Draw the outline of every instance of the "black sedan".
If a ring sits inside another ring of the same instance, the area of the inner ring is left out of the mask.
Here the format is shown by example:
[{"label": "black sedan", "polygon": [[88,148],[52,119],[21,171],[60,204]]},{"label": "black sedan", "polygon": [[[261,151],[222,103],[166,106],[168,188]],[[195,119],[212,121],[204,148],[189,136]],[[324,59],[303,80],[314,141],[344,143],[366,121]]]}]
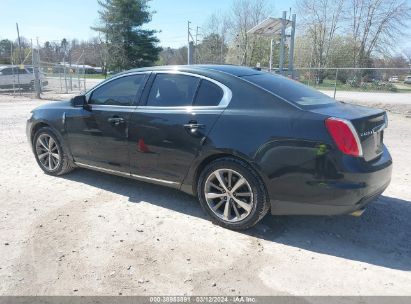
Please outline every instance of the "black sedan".
[{"label": "black sedan", "polygon": [[69,101],[47,104],[34,110],[27,124],[27,135],[38,164],[45,173],[56,176],[68,173],[77,166],[172,187],[197,196],[202,206],[216,224],[232,229],[247,229],[259,222],[269,211],[274,215],[320,215],[361,214],[368,203],[378,198],[391,182],[392,159],[383,142],[384,130],[388,125],[385,111],[341,103],[321,93],[289,79],[250,68],[231,66],[203,65],[138,69],[119,74],[105,81],[88,92]]}]

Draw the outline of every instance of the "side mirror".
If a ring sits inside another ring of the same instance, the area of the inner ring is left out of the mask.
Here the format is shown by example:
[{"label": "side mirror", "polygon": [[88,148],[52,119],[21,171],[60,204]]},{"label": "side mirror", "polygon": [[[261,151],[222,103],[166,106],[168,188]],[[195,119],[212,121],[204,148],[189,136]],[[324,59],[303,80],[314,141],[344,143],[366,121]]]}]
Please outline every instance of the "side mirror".
[{"label": "side mirror", "polygon": [[71,100],[72,106],[75,107],[83,107],[83,108],[87,107],[87,103],[86,99],[84,95],[79,95],[81,96],[77,96],[72,99]]}]

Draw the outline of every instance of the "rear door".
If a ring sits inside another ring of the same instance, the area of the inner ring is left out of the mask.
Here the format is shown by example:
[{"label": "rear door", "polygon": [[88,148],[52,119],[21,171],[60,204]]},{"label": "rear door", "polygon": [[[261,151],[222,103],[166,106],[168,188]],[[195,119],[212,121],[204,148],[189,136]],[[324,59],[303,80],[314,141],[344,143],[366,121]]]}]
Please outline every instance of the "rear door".
[{"label": "rear door", "polygon": [[21,84],[25,86],[30,85],[33,80],[34,82],[34,75],[29,72],[26,68],[22,68],[18,67],[17,70],[20,83]]},{"label": "rear door", "polygon": [[197,75],[176,72],[172,73],[162,72],[153,73],[141,104],[133,115],[130,124],[130,151],[131,173],[143,177],[162,183],[171,184],[178,184],[182,182],[193,160],[199,152],[215,122],[224,110],[231,98],[231,91],[221,84],[209,79]]},{"label": "rear door", "polygon": [[71,152],[76,162],[81,164],[126,173],[130,173],[128,143],[129,129],[130,119],[143,89],[149,74],[133,74],[119,77],[109,81],[93,90],[88,96],[89,109],[79,108],[66,114],[66,126]]}]

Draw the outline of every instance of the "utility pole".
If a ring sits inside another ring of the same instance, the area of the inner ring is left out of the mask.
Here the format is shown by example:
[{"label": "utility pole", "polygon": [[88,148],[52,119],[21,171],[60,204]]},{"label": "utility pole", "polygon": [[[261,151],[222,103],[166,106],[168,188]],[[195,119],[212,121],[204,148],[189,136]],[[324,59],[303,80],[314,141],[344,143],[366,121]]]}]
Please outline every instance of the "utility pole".
[{"label": "utility pole", "polygon": [[[19,65],[23,64],[22,63],[21,45],[21,41],[19,31],[18,23],[16,23],[17,33],[18,37],[19,53]],[[20,76],[19,70],[20,66],[18,66],[16,70],[17,72],[17,78],[18,86],[21,96],[20,83]],[[14,72],[14,68],[13,66],[13,70]]]},{"label": "utility pole", "polygon": [[195,64],[199,63],[198,62],[198,44],[199,28],[201,27],[197,26],[196,29],[195,44]]},{"label": "utility pole", "polygon": [[14,67],[13,50],[13,43],[14,42],[10,41],[11,55],[10,62],[13,68],[12,67],[13,79],[13,97],[15,94],[15,82]]},{"label": "utility pole", "polygon": [[16,26],[18,38],[19,52],[19,64],[22,64],[22,60],[21,47],[21,41],[19,31],[18,23],[16,23]]},{"label": "utility pole", "polygon": [[274,38],[272,38],[270,44],[271,42],[270,47],[270,51],[269,66],[269,71],[272,72],[273,58],[273,50]]},{"label": "utility pole", "polygon": [[289,74],[291,71],[291,76],[293,80],[295,76],[294,69],[294,53],[295,39],[296,21],[296,14],[293,14],[292,17],[292,21],[291,38],[290,42],[289,59]]},{"label": "utility pole", "polygon": [[39,79],[38,62],[38,51],[37,49],[37,54],[35,54],[32,41],[31,39],[31,43],[32,61],[34,81],[35,95],[37,99],[40,99],[40,83]]},{"label": "utility pole", "polygon": [[191,63],[191,52],[190,47],[191,49],[190,36],[191,36],[190,29],[190,25],[191,23],[192,22],[188,21],[188,25],[187,38],[187,54],[188,52],[187,64],[190,65]]},{"label": "utility pole", "polygon": [[285,35],[287,20],[286,21],[287,16],[287,12],[285,11],[284,10],[281,22],[282,23],[281,32],[280,54],[280,58],[279,69],[280,74],[283,74],[284,66],[285,40],[286,39]]},{"label": "utility pole", "polygon": [[222,36],[221,40],[220,49],[220,64],[223,64],[224,63],[223,60],[224,44],[224,39]]}]

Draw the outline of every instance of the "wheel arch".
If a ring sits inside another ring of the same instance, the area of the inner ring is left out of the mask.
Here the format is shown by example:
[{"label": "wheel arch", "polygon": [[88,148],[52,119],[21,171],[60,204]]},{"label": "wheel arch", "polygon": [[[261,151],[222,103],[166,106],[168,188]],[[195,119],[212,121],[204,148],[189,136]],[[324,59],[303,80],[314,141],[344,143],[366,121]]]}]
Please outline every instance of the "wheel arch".
[{"label": "wheel arch", "polygon": [[193,176],[191,180],[191,184],[190,189],[191,187],[192,194],[197,195],[197,184],[200,177],[201,173],[208,164],[219,159],[226,158],[231,158],[239,160],[248,164],[255,172],[261,180],[263,184],[267,197],[268,197],[268,193],[266,185],[266,179],[261,171],[258,166],[245,156],[241,155],[237,153],[226,151],[217,151],[211,154],[210,154],[198,161],[198,165],[195,165]]},{"label": "wheel arch", "polygon": [[51,125],[43,121],[40,121],[33,125],[32,129],[31,127],[30,136],[30,142],[33,143],[34,137],[37,132],[42,128],[48,127],[54,130]]},{"label": "wheel arch", "polygon": [[73,159],[70,148],[69,147],[60,131],[50,123],[48,121],[40,120],[39,119],[32,127],[30,131],[30,142],[32,147],[33,145],[33,141],[36,133],[42,128],[49,128],[54,132],[58,139],[62,147],[66,149],[66,152],[70,160],[73,161]]}]

